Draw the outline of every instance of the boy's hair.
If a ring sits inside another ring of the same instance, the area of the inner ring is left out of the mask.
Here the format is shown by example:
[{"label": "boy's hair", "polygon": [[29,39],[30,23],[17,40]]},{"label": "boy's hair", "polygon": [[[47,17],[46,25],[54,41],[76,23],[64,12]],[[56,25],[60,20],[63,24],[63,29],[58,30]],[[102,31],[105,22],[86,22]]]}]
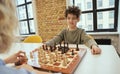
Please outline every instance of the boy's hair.
[{"label": "boy's hair", "polygon": [[68,7],[65,12],[65,17],[69,16],[68,15],[68,14],[72,14],[77,16],[78,19],[81,14],[81,9],[80,11],[79,7],[75,6],[68,6]]}]

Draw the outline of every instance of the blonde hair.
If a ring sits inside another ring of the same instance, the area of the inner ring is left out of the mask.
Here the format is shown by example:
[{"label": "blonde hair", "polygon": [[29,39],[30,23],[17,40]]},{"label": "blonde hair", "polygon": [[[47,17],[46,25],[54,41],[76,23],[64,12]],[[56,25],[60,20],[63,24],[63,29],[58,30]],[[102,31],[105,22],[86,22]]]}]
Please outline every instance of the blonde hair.
[{"label": "blonde hair", "polygon": [[4,52],[9,49],[12,43],[14,36],[13,32],[16,26],[17,22],[18,22],[16,17],[15,6],[14,7],[15,3],[14,5],[13,0],[0,0],[0,53]]}]

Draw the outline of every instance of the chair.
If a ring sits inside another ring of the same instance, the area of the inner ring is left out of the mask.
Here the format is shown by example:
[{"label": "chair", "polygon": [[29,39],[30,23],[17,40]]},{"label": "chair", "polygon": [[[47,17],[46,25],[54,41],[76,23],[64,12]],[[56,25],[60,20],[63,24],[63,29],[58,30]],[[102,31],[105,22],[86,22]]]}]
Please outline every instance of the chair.
[{"label": "chair", "polygon": [[42,41],[42,40],[41,36],[35,35],[31,36],[27,36],[29,37],[25,38],[23,42],[26,43],[41,43]]}]

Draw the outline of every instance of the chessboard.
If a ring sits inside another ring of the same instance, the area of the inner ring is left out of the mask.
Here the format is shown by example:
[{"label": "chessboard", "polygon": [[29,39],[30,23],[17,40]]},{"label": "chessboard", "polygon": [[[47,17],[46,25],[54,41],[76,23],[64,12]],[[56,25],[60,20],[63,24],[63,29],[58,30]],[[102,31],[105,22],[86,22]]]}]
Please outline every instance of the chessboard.
[{"label": "chessboard", "polygon": [[37,58],[36,62],[35,59],[32,64],[29,65],[31,65],[35,68],[44,70],[49,71],[55,72],[59,72],[67,74],[73,74],[78,65],[84,56],[87,50],[86,49],[81,47],[81,48],[78,47],[78,43],[75,48],[72,48],[68,47],[68,43],[66,47],[65,45],[63,46],[51,46],[47,47],[49,46],[44,46],[44,45],[38,49],[36,50],[38,51],[32,52],[30,54],[32,60],[35,58]]}]

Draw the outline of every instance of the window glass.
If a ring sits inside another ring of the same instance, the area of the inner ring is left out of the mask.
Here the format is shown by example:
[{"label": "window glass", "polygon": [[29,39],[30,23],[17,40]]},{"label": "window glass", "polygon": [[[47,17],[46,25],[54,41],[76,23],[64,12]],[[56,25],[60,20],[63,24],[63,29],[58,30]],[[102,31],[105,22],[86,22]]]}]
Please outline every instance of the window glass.
[{"label": "window glass", "polygon": [[29,22],[30,26],[30,31],[31,33],[35,32],[35,29],[34,20],[30,20]]},{"label": "window glass", "polygon": [[98,19],[103,19],[103,13],[102,12],[98,12],[97,15]]},{"label": "window glass", "polygon": [[[81,20],[77,23],[77,27],[80,28],[82,28],[86,30],[87,31],[93,31],[93,13],[86,13],[88,14],[83,14],[81,15],[82,17],[81,16],[82,20]],[[89,15],[91,16],[88,16]],[[88,18],[89,18],[89,19],[88,20]]]},{"label": "window glass", "polygon": [[103,24],[98,24],[98,29],[103,29]]},{"label": "window glass", "polygon": [[18,14],[19,20],[27,19],[26,12],[26,10],[25,6],[22,6],[18,7]]},{"label": "window glass", "polygon": [[109,14],[109,19],[113,19],[114,17],[114,11],[110,11]]},{"label": "window glass", "polygon": [[28,34],[26,35],[31,34],[35,34],[35,27],[34,20],[33,11],[32,4],[32,0],[16,0],[17,8],[17,14],[19,21],[19,28],[20,34],[24,35]]},{"label": "window glass", "polygon": [[20,23],[20,27],[19,25],[20,30],[20,34],[28,34],[29,33],[28,30],[28,26],[27,21],[23,21],[21,22]]},{"label": "window glass", "polygon": [[28,18],[33,18],[33,13],[32,4],[28,4],[27,6],[28,10]]},{"label": "window glass", "polygon": [[113,8],[115,6],[114,2],[115,4],[115,0],[97,0],[97,9],[102,9],[109,8]]},{"label": "window glass", "polygon": [[31,2],[33,0],[26,0],[27,2]]},{"label": "window glass", "polygon": [[16,0],[16,4],[18,5],[26,3],[25,2],[25,0]]},{"label": "window glass", "polygon": [[[114,17],[113,17],[114,16],[113,13],[110,13],[114,11],[104,11],[104,12],[99,12],[102,13],[104,17],[103,17],[103,19],[99,19],[100,17],[97,19],[97,26],[98,26],[98,29],[108,29],[111,28],[109,25],[110,23],[114,23]],[[99,25],[102,24],[104,26],[100,27]],[[112,14],[112,15],[111,14]],[[112,16],[113,15],[113,16]]]},{"label": "window glass", "polygon": [[81,7],[79,8],[83,11],[89,10],[92,10],[93,8],[92,0],[75,0],[75,6]]},{"label": "window glass", "polygon": [[91,9],[92,7],[92,2],[87,2],[87,9]]},{"label": "window glass", "polygon": [[110,23],[109,26],[109,28],[112,28],[110,29],[114,28],[114,24],[112,23]]},{"label": "window glass", "polygon": [[109,0],[109,5],[110,7],[114,7],[115,0]]}]

